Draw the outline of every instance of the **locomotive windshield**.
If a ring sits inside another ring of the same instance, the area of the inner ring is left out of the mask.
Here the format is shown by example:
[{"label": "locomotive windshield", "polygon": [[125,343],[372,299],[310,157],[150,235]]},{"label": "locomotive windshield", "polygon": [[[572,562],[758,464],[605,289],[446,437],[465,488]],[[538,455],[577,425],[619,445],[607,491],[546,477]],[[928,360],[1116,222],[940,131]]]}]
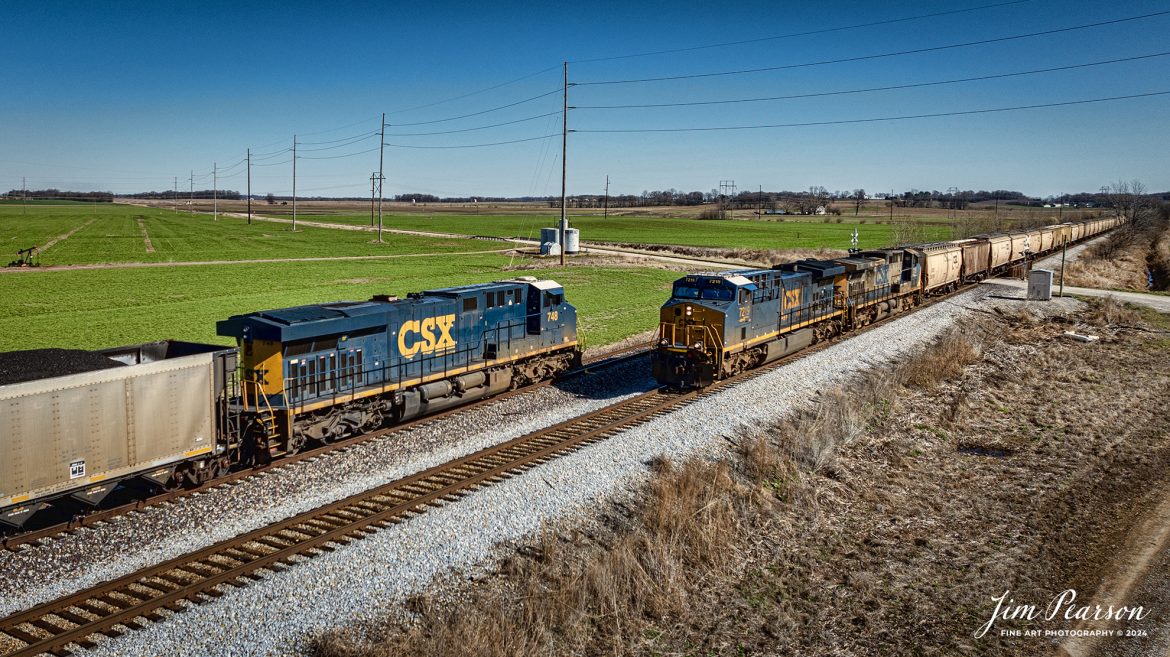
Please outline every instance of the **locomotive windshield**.
[{"label": "locomotive windshield", "polygon": [[693,287],[679,285],[675,287],[673,295],[677,298],[696,299],[700,298],[700,291],[698,287]]},{"label": "locomotive windshield", "polygon": [[701,299],[729,301],[733,299],[733,290],[721,287],[717,288],[706,287],[701,290]]}]

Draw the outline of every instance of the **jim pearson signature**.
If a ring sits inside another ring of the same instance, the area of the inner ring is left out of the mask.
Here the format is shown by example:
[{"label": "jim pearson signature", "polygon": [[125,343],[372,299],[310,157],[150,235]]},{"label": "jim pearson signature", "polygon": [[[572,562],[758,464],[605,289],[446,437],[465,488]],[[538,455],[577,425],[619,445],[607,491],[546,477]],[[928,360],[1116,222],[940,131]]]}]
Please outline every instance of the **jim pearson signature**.
[{"label": "jim pearson signature", "polygon": [[1069,621],[1101,620],[1106,621],[1122,621],[1143,620],[1150,612],[1143,607],[1086,605],[1076,605],[1077,592],[1073,589],[1067,589],[1051,599],[1043,609],[1031,604],[1017,604],[1014,600],[1009,598],[1010,590],[997,597],[991,597],[996,604],[993,614],[974,634],[975,639],[981,638],[989,632],[998,620],[1034,620],[1041,618],[1046,621],[1062,618]]}]

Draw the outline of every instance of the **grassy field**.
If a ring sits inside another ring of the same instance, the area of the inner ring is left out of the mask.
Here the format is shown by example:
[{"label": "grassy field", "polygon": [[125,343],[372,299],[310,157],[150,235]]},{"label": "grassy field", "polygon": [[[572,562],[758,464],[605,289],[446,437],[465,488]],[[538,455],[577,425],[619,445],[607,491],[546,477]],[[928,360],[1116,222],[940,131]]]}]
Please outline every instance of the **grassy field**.
[{"label": "grassy field", "polygon": [[[510,260],[500,255],[475,255],[455,259],[440,256],[381,261],[306,262],[42,272],[0,275],[0,347],[2,351],[49,347],[102,348],[169,338],[225,344],[231,342],[215,335],[215,322],[229,315],[309,303],[367,299],[374,293],[403,294],[412,291],[509,278],[516,274],[501,270]],[[669,285],[679,274],[655,269],[576,267],[539,273],[566,285],[568,300],[579,308],[579,333],[588,346],[606,344],[655,327],[659,305],[669,296]]]},{"label": "grassy field", "polygon": [[51,240],[78,228],[76,232],[45,250],[41,256],[42,265],[84,264],[130,262],[164,262],[384,255],[481,251],[499,248],[481,241],[389,235],[383,244],[374,243],[372,234],[364,232],[302,227],[293,233],[287,225],[258,221],[250,225],[240,218],[221,218],[216,222],[209,216],[114,204],[74,204],[31,206],[26,210],[16,205],[0,206],[0,243],[4,251],[3,262],[13,259],[17,250],[33,245],[43,246]]},{"label": "grassy field", "polygon": [[[839,224],[836,217],[803,218],[783,221],[714,221],[683,218],[649,217],[614,217],[576,216],[570,225],[581,230],[582,239],[588,241],[710,247],[768,249],[803,248],[848,248],[854,227],[858,229],[862,246],[872,248],[888,245],[894,240],[894,225],[870,223],[859,224],[843,216]],[[438,214],[397,214],[383,216],[383,225],[388,228],[508,237],[539,238],[540,228],[555,225],[556,219],[550,216]],[[369,216],[365,214],[313,215],[312,220],[364,225],[369,225]],[[950,239],[951,232],[948,226],[925,222],[922,230],[928,240]]]}]

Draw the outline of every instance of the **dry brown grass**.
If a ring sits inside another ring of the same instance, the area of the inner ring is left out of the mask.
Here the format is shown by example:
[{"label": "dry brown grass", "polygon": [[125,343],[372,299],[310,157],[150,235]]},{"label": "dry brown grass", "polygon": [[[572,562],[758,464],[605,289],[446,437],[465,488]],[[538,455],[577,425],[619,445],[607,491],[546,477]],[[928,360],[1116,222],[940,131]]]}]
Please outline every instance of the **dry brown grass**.
[{"label": "dry brown grass", "polygon": [[[1163,366],[1170,344],[1160,336],[1170,322],[1161,317],[1155,331],[1116,330],[1092,346],[1056,338],[1068,325],[1152,321],[1106,299],[1079,318],[1050,322],[1019,311],[945,334],[921,353],[825,393],[808,410],[775,427],[764,427],[737,438],[738,456],[727,463],[661,461],[639,504],[617,506],[604,526],[569,535],[548,533],[500,565],[498,576],[470,587],[462,598],[415,599],[413,622],[384,627],[373,641],[335,633],[316,642],[316,654],[328,657],[391,655],[739,655],[743,654],[860,655],[1038,654],[1050,647],[1039,640],[972,639],[971,634],[987,617],[989,597],[1010,589],[1017,599],[1041,599],[1069,587],[1089,592],[1135,520],[1144,491],[1164,484],[1170,472],[1170,375]],[[1116,380],[1125,375],[1126,395],[1116,395]]]},{"label": "dry brown grass", "polygon": [[522,555],[504,562],[496,584],[476,590],[470,598],[454,605],[438,605],[424,596],[412,601],[415,623],[391,628],[375,641],[340,632],[319,638],[312,648],[319,657],[348,657],[480,655],[488,656],[584,654],[599,655],[653,654],[658,651],[657,629],[696,621],[695,597],[714,582],[732,585],[742,573],[751,537],[767,531],[785,506],[817,507],[806,477],[831,469],[837,450],[865,434],[875,415],[888,411],[891,397],[906,386],[933,385],[956,371],[933,366],[942,360],[969,362],[977,350],[966,333],[955,330],[890,372],[867,374],[854,383],[827,391],[809,408],[774,428],[740,439],[741,458],[733,464],[692,460],[677,466],[666,460],[658,461],[643,503],[601,540],[564,539],[547,532]]},{"label": "dry brown grass", "polygon": [[320,639],[314,646],[315,654],[331,657],[421,656],[470,655],[500,657],[515,655],[622,654],[641,651],[646,623],[666,623],[686,615],[694,586],[708,579],[726,577],[736,562],[735,542],[749,526],[758,526],[759,508],[752,489],[733,477],[727,464],[691,461],[676,467],[667,460],[656,463],[657,475],[649,485],[646,500],[629,527],[593,544],[578,537],[572,544],[548,531],[535,544],[502,565],[500,585],[483,588],[467,601],[453,606],[438,605],[424,596],[411,602],[418,621],[410,627],[398,628],[389,637],[375,643],[337,633]]}]

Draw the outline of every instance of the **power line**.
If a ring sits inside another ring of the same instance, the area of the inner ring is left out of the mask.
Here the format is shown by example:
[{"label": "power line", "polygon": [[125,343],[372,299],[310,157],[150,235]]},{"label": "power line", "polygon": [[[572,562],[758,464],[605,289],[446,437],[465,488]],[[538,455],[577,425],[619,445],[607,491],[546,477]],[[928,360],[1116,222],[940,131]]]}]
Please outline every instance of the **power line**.
[{"label": "power line", "polygon": [[891,121],[970,115],[1067,106],[1168,95],[1170,91],[1152,92],[1112,97],[997,108],[885,117],[778,124],[763,124],[757,125],[679,128],[609,129],[578,129],[573,132],[586,133],[651,133],[721,131],[820,126],[852,124]]},{"label": "power line", "polygon": [[353,153],[329,156],[308,156],[298,155],[298,159],[312,159],[316,160],[337,159],[356,156],[358,155],[367,154],[379,150],[380,147],[372,147],[374,148]]},{"label": "power line", "polygon": [[401,123],[387,124],[395,127],[406,127],[448,122],[481,115],[500,110],[505,109],[529,102],[555,94],[561,93],[563,89],[559,87],[557,89],[534,96],[518,101],[484,110],[462,115],[426,121],[407,123]]},{"label": "power line", "polygon": [[769,41],[837,32],[892,24],[1001,7],[1031,2],[1034,0],[1014,0],[1012,1],[907,17],[829,28],[735,41],[696,46],[603,57],[575,60],[570,60],[570,63],[590,63],[677,53],[765,42]]},{"label": "power line", "polygon": [[556,111],[510,121],[476,127],[452,130],[429,132],[407,133],[386,133],[390,136],[422,136],[452,134],[482,130],[511,125],[539,119],[561,114],[561,111]]},{"label": "power line", "polygon": [[989,44],[1069,32],[1146,19],[1170,14],[1169,10],[1142,15],[1070,27],[946,45],[828,60],[737,70],[645,78],[576,82],[580,86],[627,84],[668,81],[725,76],[793,69],[887,58]]},{"label": "power line", "polygon": [[358,140],[371,137],[379,133],[377,131],[370,131],[356,135],[352,135],[348,137],[325,141],[313,142],[308,141],[304,142],[300,142],[300,144],[305,145],[335,144],[341,142],[352,140]]},{"label": "power line", "polygon": [[425,104],[393,111],[386,114],[400,114],[420,109],[427,108],[476,95],[500,88],[540,75],[549,71],[559,69],[559,66],[553,66],[515,79],[456,96]]},{"label": "power line", "polygon": [[1009,73],[985,75],[947,80],[846,90],[751,98],[665,103],[610,105],[576,105],[575,109],[599,110],[604,109],[631,109],[697,106],[774,101],[876,92],[972,82],[1078,69],[1166,56],[1170,55],[1170,51],[1151,54],[1087,63]]},{"label": "power line", "polygon": [[256,164],[254,163],[250,166],[254,167],[274,166],[291,163],[292,159],[293,158],[289,158],[289,159],[278,162],[274,162],[265,164]]},{"label": "power line", "polygon": [[416,149],[451,149],[478,148],[534,141],[554,137],[561,136],[561,133],[558,133],[534,137],[497,142],[477,144],[455,145],[439,146],[441,145],[410,145],[385,143],[385,146],[397,148]]}]

